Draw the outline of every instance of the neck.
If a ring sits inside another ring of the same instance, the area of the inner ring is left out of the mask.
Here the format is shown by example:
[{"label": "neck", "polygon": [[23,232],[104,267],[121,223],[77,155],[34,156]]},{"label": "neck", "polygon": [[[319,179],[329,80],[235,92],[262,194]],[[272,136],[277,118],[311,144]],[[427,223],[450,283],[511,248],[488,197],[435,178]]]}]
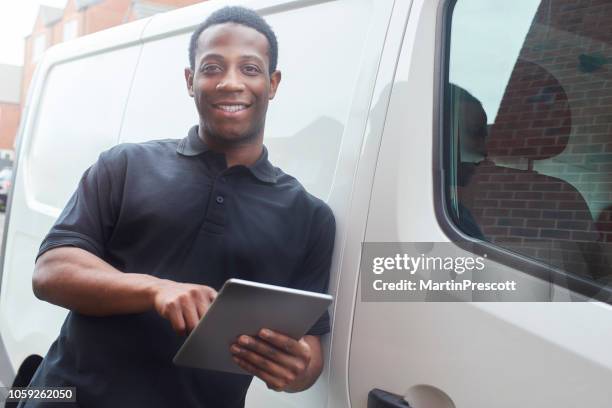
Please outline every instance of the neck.
[{"label": "neck", "polygon": [[221,140],[219,138],[213,137],[203,132],[203,126],[200,124],[198,131],[199,136],[207,145],[210,149],[216,152],[225,154],[227,166],[227,168],[238,165],[251,166],[258,160],[262,153],[263,149],[263,132],[245,141],[239,141],[235,143],[225,143]]}]

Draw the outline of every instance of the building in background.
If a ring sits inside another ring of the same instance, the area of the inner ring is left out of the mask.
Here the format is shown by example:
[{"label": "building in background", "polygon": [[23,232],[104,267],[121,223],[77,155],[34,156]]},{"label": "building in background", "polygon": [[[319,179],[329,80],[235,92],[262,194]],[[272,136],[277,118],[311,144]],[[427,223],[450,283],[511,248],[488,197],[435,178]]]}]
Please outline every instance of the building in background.
[{"label": "building in background", "polygon": [[13,145],[14,139],[19,123],[21,110],[20,103],[20,88],[22,73],[22,67],[12,65],[0,64],[0,169],[10,164],[13,158]]},{"label": "building in background", "polygon": [[[158,13],[202,2],[206,0],[67,0],[64,9],[46,6],[41,6],[31,34],[25,38],[24,64],[21,80],[17,80],[16,84],[22,84],[18,91],[17,108],[22,107],[27,95],[29,85],[37,63],[46,49],[56,44],[135,20],[148,17]],[[13,145],[17,127],[13,131],[0,134],[0,149]],[[3,121],[0,117],[0,127],[4,133]],[[17,113],[17,122],[20,120]]]}]

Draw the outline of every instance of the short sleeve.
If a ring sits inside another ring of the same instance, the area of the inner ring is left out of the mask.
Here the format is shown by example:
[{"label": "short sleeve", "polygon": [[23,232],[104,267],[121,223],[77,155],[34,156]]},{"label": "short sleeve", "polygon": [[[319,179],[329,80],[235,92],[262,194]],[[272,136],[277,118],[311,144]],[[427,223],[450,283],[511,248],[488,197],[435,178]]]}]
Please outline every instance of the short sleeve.
[{"label": "short sleeve", "polygon": [[37,258],[50,249],[63,246],[74,246],[85,250],[101,258],[104,258],[105,246],[113,229],[117,212],[113,202],[112,179],[104,160],[104,152],[95,164],[86,170],[82,176],[76,190],[71,197],[54,225],[44,239],[40,247]]},{"label": "short sleeve", "polygon": [[[336,225],[334,217],[330,208],[325,204],[320,209],[319,213],[314,221],[308,241],[308,247],[303,266],[299,274],[295,275],[292,283],[292,287],[315,292],[326,293],[329,285],[330,270],[334,246]],[[330,317],[328,311],[325,312],[306,334],[312,335],[321,335],[330,332]]]}]

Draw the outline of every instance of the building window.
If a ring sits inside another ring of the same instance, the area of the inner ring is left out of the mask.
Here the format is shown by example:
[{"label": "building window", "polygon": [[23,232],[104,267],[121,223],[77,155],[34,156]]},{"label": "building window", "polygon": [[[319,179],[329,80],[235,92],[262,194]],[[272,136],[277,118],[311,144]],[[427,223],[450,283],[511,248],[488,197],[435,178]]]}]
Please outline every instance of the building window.
[{"label": "building window", "polygon": [[573,0],[527,0],[519,2],[497,2],[493,8],[488,0],[458,0],[453,10],[450,28],[450,54],[446,99],[448,109],[446,119],[447,144],[446,205],[453,222],[465,234],[577,277],[603,284],[610,283],[612,275],[612,83],[608,74],[612,68],[612,33],[607,22],[612,19],[612,4],[582,2],[578,7]]},{"label": "building window", "polygon": [[66,21],[63,26],[63,41],[68,41],[78,37],[78,21],[75,19],[67,21]]},{"label": "building window", "polygon": [[47,42],[46,35],[45,33],[38,35],[34,37],[33,43],[32,56],[32,61],[36,61],[41,57],[47,46]]}]

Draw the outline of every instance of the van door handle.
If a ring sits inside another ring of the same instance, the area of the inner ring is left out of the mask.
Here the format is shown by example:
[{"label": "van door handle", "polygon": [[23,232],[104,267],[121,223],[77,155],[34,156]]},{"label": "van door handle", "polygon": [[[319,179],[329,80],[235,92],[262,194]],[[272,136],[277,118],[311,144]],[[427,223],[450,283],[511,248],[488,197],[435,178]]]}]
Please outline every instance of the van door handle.
[{"label": "van door handle", "polygon": [[374,388],[368,393],[368,397],[367,408],[410,408],[410,405],[405,400],[403,396],[391,393],[380,389]]}]

